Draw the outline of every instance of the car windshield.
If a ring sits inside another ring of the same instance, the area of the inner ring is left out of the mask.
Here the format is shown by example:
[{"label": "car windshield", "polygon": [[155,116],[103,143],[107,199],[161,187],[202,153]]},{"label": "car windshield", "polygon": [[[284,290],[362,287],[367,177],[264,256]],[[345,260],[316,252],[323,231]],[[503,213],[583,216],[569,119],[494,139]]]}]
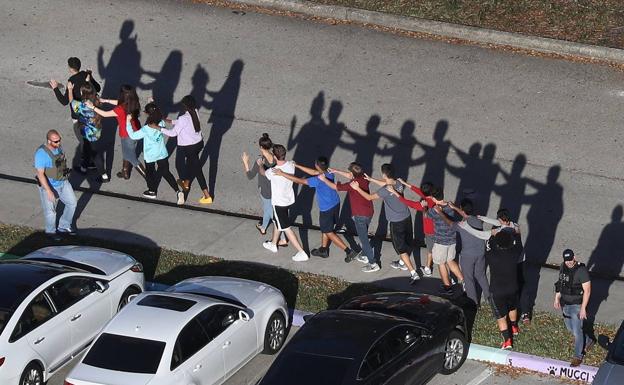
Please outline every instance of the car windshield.
[{"label": "car windshield", "polygon": [[13,313],[5,309],[0,309],[0,335],[1,335],[12,314]]},{"label": "car windshield", "polygon": [[166,342],[157,341],[103,333],[94,344],[86,356],[83,361],[84,364],[104,369],[124,372],[150,374],[155,374],[159,365]]},{"label": "car windshield", "polygon": [[[299,385],[339,384],[343,383],[346,374],[349,368],[353,364],[353,360],[348,358],[332,357],[295,352],[287,355],[280,360],[278,365],[274,365],[263,379],[261,385],[265,384],[278,385],[289,385],[295,383]],[[322,367],[322,371],[317,369]]]}]

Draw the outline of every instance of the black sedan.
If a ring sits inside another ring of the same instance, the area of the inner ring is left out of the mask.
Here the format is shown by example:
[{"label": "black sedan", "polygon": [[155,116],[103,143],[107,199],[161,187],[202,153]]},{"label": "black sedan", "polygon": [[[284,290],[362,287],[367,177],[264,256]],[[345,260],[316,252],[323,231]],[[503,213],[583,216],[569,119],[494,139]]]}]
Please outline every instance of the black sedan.
[{"label": "black sedan", "polygon": [[345,385],[349,384],[376,385],[383,384],[414,385],[427,383],[436,373],[449,374],[455,372],[465,361],[468,349],[466,323],[463,310],[442,298],[421,294],[396,292],[398,293],[379,293],[357,297],[345,303],[336,310],[323,311],[311,316],[282,351],[259,384],[264,385]]}]

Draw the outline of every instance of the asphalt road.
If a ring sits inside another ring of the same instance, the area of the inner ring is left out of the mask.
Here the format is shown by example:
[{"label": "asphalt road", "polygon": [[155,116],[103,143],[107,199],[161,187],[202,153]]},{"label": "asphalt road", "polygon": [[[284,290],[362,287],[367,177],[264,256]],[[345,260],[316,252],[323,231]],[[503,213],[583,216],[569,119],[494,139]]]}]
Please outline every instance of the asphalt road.
[{"label": "asphalt road", "polygon": [[[348,25],[333,25],[284,17],[240,12],[181,1],[114,1],[87,3],[75,0],[60,0],[52,2],[1,0],[0,5],[0,35],[5,43],[0,64],[2,150],[0,154],[0,172],[13,175],[32,176],[32,152],[44,139],[43,133],[50,128],[61,129],[69,153],[75,145],[67,110],[56,102],[49,89],[27,86],[26,81],[66,80],[65,60],[72,55],[81,57],[85,68],[92,68],[97,79],[105,79],[103,95],[115,98],[120,82],[137,84],[143,100],[152,95],[166,111],[174,112],[174,103],[190,92],[203,101],[200,115],[210,151],[205,170],[214,186],[215,208],[242,213],[259,213],[254,183],[243,178],[238,154],[245,149],[255,155],[255,141],[263,132],[292,149],[290,155],[308,166],[318,154],[330,155],[334,165],[343,167],[355,159],[376,175],[381,164],[392,160],[399,174],[418,184],[425,179],[445,186],[447,197],[476,194],[480,211],[493,215],[500,205],[507,206],[522,225],[530,260],[559,262],[561,250],[570,247],[595,270],[610,274],[621,273],[624,265],[622,207],[624,192],[619,111],[624,93],[622,75],[608,67],[520,55],[511,52],[409,38]],[[138,194],[144,190],[143,182],[135,177],[129,182],[113,181],[102,189]],[[118,145],[109,165],[116,172],[120,164]],[[105,141],[114,139],[114,133],[106,130]],[[302,212],[310,211],[304,202]]]},{"label": "asphalt road", "polygon": [[[526,385],[549,384],[559,383],[559,381],[551,378],[538,375],[526,374],[512,377],[502,374],[496,374],[485,364],[474,361],[466,361],[460,370],[451,376],[437,375],[429,382],[429,385],[496,385],[521,384]],[[276,356],[271,356],[261,354],[257,356],[225,382],[224,385],[255,385],[258,380],[262,377]],[[79,358],[76,358],[50,379],[47,385],[62,385],[66,375],[70,372],[72,367],[77,364]],[[288,338],[290,339],[298,328],[292,328]]]}]

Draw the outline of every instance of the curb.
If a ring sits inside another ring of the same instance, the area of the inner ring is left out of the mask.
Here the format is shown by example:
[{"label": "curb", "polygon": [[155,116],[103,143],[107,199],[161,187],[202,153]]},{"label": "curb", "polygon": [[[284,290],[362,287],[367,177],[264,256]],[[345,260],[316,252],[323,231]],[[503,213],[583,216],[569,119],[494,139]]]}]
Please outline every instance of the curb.
[{"label": "curb", "polygon": [[624,63],[624,50],[547,38],[493,30],[397,15],[340,6],[323,5],[301,0],[226,0],[230,3],[261,7],[293,12],[316,17],[329,18],[364,24],[371,24],[389,28],[422,33],[460,39],[483,44],[491,44],[500,45],[552,54],[557,54],[567,56],[577,56],[594,59]]}]

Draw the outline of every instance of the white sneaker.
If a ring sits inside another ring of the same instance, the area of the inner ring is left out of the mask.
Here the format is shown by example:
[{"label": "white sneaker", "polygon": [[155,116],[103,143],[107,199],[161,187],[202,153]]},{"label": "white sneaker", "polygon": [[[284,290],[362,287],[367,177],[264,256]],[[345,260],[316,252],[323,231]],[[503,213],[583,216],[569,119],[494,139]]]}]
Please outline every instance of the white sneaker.
[{"label": "white sneaker", "polygon": [[430,268],[428,267],[424,267],[423,269],[423,273],[425,277],[430,277],[432,276],[432,272]]},{"label": "white sneaker", "polygon": [[356,260],[359,262],[368,264],[368,257],[364,255],[360,255],[356,257]]},{"label": "white sneaker", "polygon": [[184,193],[182,191],[178,191],[177,194],[177,204],[179,205],[183,205],[185,201],[184,197]]},{"label": "white sneaker", "polygon": [[309,257],[305,252],[306,251],[300,251],[292,257],[292,260],[298,262],[308,261]]},{"label": "white sneaker", "polygon": [[274,253],[277,253],[278,251],[277,245],[276,245],[270,241],[266,241],[262,244],[264,248]]},{"label": "white sneaker", "polygon": [[376,263],[372,264],[369,264],[365,265],[362,269],[363,272],[368,273],[379,271],[380,269],[379,265]]}]

